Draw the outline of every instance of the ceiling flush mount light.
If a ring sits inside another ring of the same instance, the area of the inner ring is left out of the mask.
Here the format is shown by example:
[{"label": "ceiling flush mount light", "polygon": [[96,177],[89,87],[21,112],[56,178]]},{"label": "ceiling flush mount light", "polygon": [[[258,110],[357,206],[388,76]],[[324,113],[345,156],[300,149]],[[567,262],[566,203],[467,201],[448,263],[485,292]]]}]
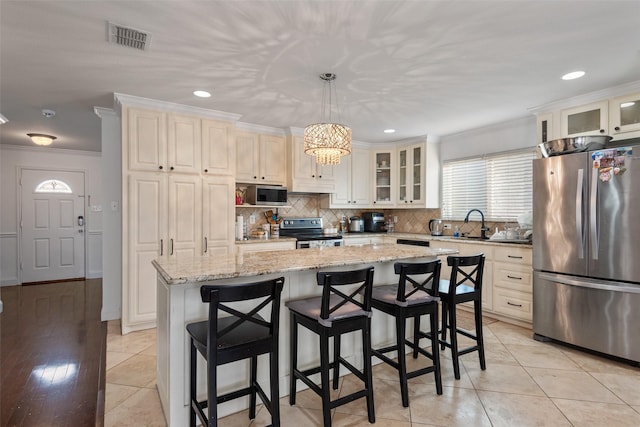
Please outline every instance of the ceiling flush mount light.
[{"label": "ceiling flush mount light", "polygon": [[323,95],[321,113],[321,122],[309,125],[304,129],[304,153],[315,156],[317,163],[327,165],[335,165],[340,163],[340,157],[350,154],[351,150],[351,146],[352,132],[350,128],[342,124],[331,122],[332,105],[332,98],[336,99],[336,109],[338,116],[339,114],[335,84],[336,75],[332,73],[324,73],[319,76],[324,82]]},{"label": "ceiling flush mount light", "polygon": [[209,92],[202,90],[196,90],[192,93],[196,96],[202,98],[207,98],[211,97],[211,94]]},{"label": "ceiling flush mount light", "polygon": [[394,129],[385,129],[383,132],[389,134],[394,133],[397,131]]},{"label": "ceiling flush mount light", "polygon": [[45,146],[50,145],[56,138],[55,136],[47,135],[48,134],[31,133],[26,134],[30,137],[35,144]]},{"label": "ceiling flush mount light", "polygon": [[620,104],[620,108],[628,108],[633,106],[634,104],[635,106],[635,102],[631,101],[632,102],[627,102]]},{"label": "ceiling flush mount light", "polygon": [[575,72],[571,72],[564,75],[562,77],[563,80],[571,80],[579,78],[584,76],[586,72],[582,71],[573,71]]}]

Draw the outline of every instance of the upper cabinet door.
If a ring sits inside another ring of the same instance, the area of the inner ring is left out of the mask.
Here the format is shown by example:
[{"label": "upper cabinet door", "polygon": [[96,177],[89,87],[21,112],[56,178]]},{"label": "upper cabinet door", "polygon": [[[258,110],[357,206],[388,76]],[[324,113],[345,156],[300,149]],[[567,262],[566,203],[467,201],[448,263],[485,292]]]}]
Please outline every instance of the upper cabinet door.
[{"label": "upper cabinet door", "polygon": [[561,111],[561,137],[570,137],[592,135],[606,135],[608,132],[608,101],[602,101],[600,102],[586,105]]},{"label": "upper cabinet door", "polygon": [[369,207],[371,203],[372,186],[371,179],[371,164],[370,151],[367,149],[352,148],[351,159],[351,171],[350,182],[352,194],[351,195],[351,203],[358,207]]},{"label": "upper cabinet door", "polygon": [[215,175],[234,175],[236,164],[236,152],[229,135],[229,130],[230,124],[225,122],[204,119],[202,122],[202,163],[203,173]]},{"label": "upper cabinet door", "polygon": [[200,173],[201,169],[202,148],[201,147],[201,126],[200,119],[195,117],[172,114],[168,115],[168,170],[173,172],[188,173]]},{"label": "upper cabinet door", "polygon": [[[634,94],[612,99],[610,102],[609,108],[610,122],[610,131],[612,136],[613,136],[630,132],[639,132],[640,137],[640,94]],[[625,135],[626,138],[632,135]]]},{"label": "upper cabinet door", "polygon": [[260,157],[259,180],[261,182],[278,185],[286,185],[286,180],[287,161],[286,158],[286,140],[284,136],[270,135],[260,135]]},{"label": "upper cabinet door", "polygon": [[126,117],[128,121],[124,137],[128,143],[128,169],[132,170],[149,171],[156,171],[166,169],[167,157],[166,159],[167,147],[166,114],[161,112],[132,108],[128,108]]},{"label": "upper cabinet door", "polygon": [[251,132],[238,131],[235,136],[236,160],[236,181],[241,182],[250,183],[258,181],[259,159],[260,152],[259,145],[259,134]]}]

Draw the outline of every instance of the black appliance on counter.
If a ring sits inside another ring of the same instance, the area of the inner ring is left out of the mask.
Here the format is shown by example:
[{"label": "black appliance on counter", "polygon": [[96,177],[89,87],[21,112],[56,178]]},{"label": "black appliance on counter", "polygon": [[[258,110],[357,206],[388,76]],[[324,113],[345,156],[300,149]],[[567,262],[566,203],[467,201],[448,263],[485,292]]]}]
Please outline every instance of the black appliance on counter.
[{"label": "black appliance on counter", "polygon": [[364,232],[386,232],[386,230],[384,214],[379,212],[363,212],[364,226]]},{"label": "black appliance on counter", "polygon": [[296,245],[296,249],[311,248],[341,246],[343,245],[342,235],[338,234],[326,234],[323,228],[322,218],[315,217],[313,218],[284,218],[280,225],[279,232],[280,237],[293,237],[297,239]]}]

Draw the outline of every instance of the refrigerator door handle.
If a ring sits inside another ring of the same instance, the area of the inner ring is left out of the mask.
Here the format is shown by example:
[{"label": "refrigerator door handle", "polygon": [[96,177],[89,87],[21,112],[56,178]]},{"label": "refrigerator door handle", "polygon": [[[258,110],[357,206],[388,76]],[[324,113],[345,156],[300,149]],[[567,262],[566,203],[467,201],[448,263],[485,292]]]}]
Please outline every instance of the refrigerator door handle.
[{"label": "refrigerator door handle", "polygon": [[592,260],[598,260],[599,247],[598,242],[599,239],[597,227],[597,204],[598,182],[598,169],[594,168],[592,171],[591,183],[590,204],[590,239],[592,251]]},{"label": "refrigerator door handle", "polygon": [[540,272],[538,278],[561,284],[586,288],[610,291],[622,292],[636,294],[640,294],[640,286],[619,282],[597,280],[579,277],[575,277],[558,274],[544,272]]},{"label": "refrigerator door handle", "polygon": [[578,242],[578,259],[584,259],[584,239],[585,235],[584,231],[583,222],[584,211],[583,202],[584,176],[584,169],[579,169],[578,173],[575,206],[576,222],[576,235]]}]

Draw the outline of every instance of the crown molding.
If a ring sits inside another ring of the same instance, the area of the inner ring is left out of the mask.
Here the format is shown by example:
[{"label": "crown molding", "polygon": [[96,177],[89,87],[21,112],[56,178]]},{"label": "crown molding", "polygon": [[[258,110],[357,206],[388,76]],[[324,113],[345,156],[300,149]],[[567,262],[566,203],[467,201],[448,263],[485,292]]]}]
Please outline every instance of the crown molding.
[{"label": "crown molding", "polygon": [[114,110],[120,111],[122,105],[137,107],[188,115],[195,115],[206,118],[218,120],[222,120],[235,122],[241,118],[241,114],[230,113],[221,111],[208,109],[152,99],[124,94],[118,93],[114,93]]},{"label": "crown molding", "polygon": [[528,111],[534,114],[546,113],[592,103],[630,94],[635,92],[640,91],[640,80],[596,91],[576,96],[529,108]]}]

